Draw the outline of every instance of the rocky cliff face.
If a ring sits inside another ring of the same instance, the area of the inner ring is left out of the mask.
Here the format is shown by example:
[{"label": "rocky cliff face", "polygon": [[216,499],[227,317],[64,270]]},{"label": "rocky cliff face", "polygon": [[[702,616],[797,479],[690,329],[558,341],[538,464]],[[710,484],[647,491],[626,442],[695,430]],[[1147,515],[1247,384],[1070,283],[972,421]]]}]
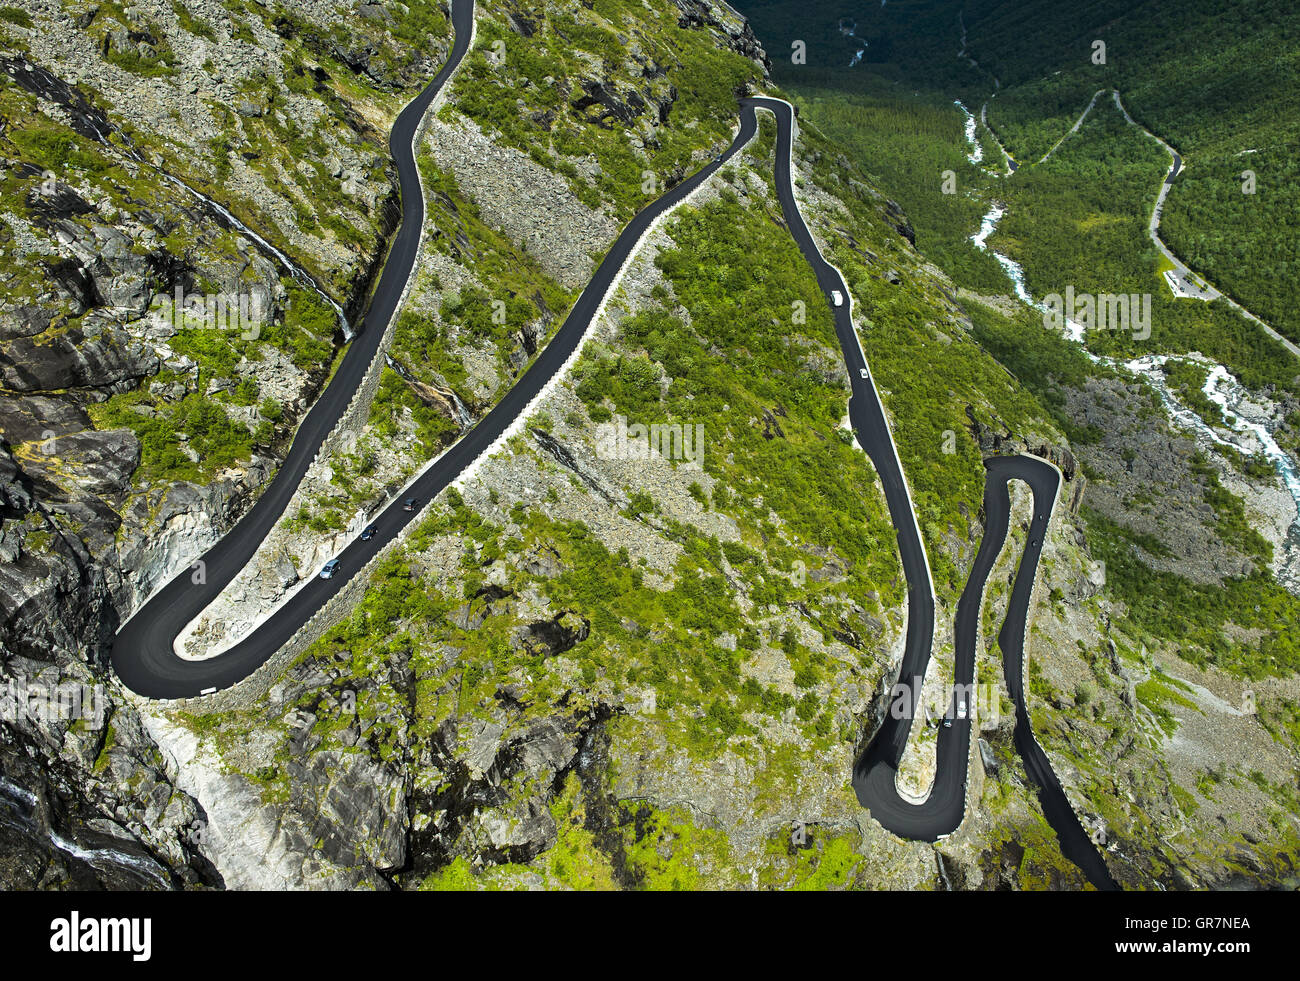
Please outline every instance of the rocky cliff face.
[{"label": "rocky cliff face", "polygon": [[[27,843],[13,854],[12,882],[166,886],[222,880],[198,854],[247,847],[236,836],[214,846],[207,814],[176,784],[173,746],[165,763],[104,670],[103,655],[115,626],[154,588],[228,529],[275,467],[275,449],[308,405],[338,339],[327,300],[357,313],[397,213],[383,146],[392,117],[410,93],[440,65],[448,44],[445,15],[430,3],[400,8],[310,1],[267,9],[256,4],[135,4],[131,8],[34,3],[30,20],[6,23],[0,61],[8,79],[2,105],[5,301],[0,311],[3,510],[0,575],[5,584],[4,678],[14,691],[4,716],[6,773],[14,775],[5,815]],[[265,318],[266,331],[250,340],[159,313],[159,300],[194,295],[250,296]],[[761,52],[743,20],[716,4],[683,3],[679,25],[761,59]],[[372,823],[345,807],[332,778],[341,761],[319,755],[293,777],[335,821]],[[91,721],[50,721],[41,701],[76,680],[104,699],[105,711]],[[291,860],[293,870],[260,881],[223,862],[233,884],[304,884],[312,875]],[[402,865],[401,837],[356,859],[370,869]],[[411,379],[412,391],[441,393],[441,410],[464,418],[465,408],[448,386]],[[567,636],[564,622],[538,621],[527,642],[533,650]],[[115,814],[108,836],[82,847],[82,825]],[[320,817],[287,838],[290,855],[320,836]],[[40,777],[39,760],[66,757],[58,780]],[[535,353],[538,334],[521,333],[524,357]],[[395,805],[391,795],[376,794],[377,814]],[[364,772],[356,786],[376,787],[376,774]]]},{"label": "rocky cliff face", "polygon": [[[440,12],[426,22],[417,48],[409,24],[381,10],[321,2],[281,5],[276,15],[255,4],[73,5],[25,4],[30,20],[8,18],[0,38],[0,279],[0,520],[0,689],[6,697],[0,731],[7,850],[0,873],[7,886],[95,885],[161,888],[222,882],[200,851],[207,819],[192,797],[174,787],[174,773],[111,678],[103,661],[112,632],[146,595],[230,528],[277,464],[276,449],[318,390],[341,332],[330,301],[358,311],[398,213],[384,145],[391,116],[439,64],[448,39]],[[231,299],[235,318],[212,319],[212,299]],[[347,48],[339,44],[340,14],[358,23]]]},{"label": "rocky cliff face", "polygon": [[[416,540],[373,570],[358,607],[275,676],[218,704],[150,705],[122,696],[102,662],[111,631],[148,593],[228,529],[276,466],[276,452],[324,378],[338,340],[336,316],[311,283],[355,314],[394,216],[381,142],[396,108],[439,63],[448,41],[437,7],[303,0],[276,6],[188,3],[188,23],[169,5],[34,8],[42,30],[5,27],[0,244],[7,299],[0,309],[0,653],[0,881],[9,886],[302,888],[539,887],[1078,888],[1079,873],[1062,859],[1013,750],[1004,697],[980,724],[967,822],[939,848],[895,840],[864,814],[849,789],[850,766],[877,726],[902,642],[904,590],[874,475],[840,425],[848,383],[822,300],[783,229],[770,184],[771,128],[638,256],[573,375],[547,398],[509,447],[431,509]],[[315,469],[259,559],[210,613],[195,650],[252,623],[369,511],[498,399],[539,350],[631,207],[707,158],[729,137],[736,93],[764,76],[765,54],[734,10],[709,0],[542,11],[494,0],[480,4],[481,40],[505,40],[504,64],[476,51],[421,150],[430,210],[427,243],[365,431]],[[897,432],[940,585],[940,648],[980,534],[981,455],[1030,449],[1059,463],[1073,491],[1052,527],[1031,632],[1033,723],[1086,823],[1104,836],[1115,874],[1134,886],[1213,884],[1244,866],[1260,881],[1283,881],[1286,839],[1276,828],[1291,753],[1240,707],[1243,686],[1213,671],[1197,673],[1121,629],[1078,509],[1093,473],[1125,495],[1123,439],[1071,448],[967,334],[970,323],[947,283],[917,256],[908,218],[804,122],[798,188],[817,235],[850,278],[868,352]],[[175,292],[258,294],[269,313],[260,337],[179,327],[150,304]],[[624,419],[705,427],[702,468],[672,452],[610,454],[599,436]],[[987,592],[984,639],[991,643],[1028,528],[1019,519]],[[1107,387],[1077,408],[1108,432],[1134,394]],[[1202,495],[1167,506],[1159,532],[1201,512]],[[242,226],[161,175],[164,170],[230,207]],[[1293,684],[1276,678],[1259,684],[1260,698],[1294,702]],[[1207,536],[1206,566],[1248,558]],[[1258,774],[1235,774],[1224,761],[1249,744]],[[979,678],[999,690],[999,651],[987,647]],[[682,76],[700,53],[719,56],[714,77]],[[1210,844],[1191,850],[1161,839],[1173,825]],[[1174,434],[1155,433],[1170,462],[1191,460]],[[907,777],[924,793],[926,732]],[[528,57],[549,48],[565,37],[543,78]],[[805,296],[808,322],[791,323],[789,297]],[[252,233],[294,257],[290,271]],[[90,708],[59,715],[60,698]]]}]

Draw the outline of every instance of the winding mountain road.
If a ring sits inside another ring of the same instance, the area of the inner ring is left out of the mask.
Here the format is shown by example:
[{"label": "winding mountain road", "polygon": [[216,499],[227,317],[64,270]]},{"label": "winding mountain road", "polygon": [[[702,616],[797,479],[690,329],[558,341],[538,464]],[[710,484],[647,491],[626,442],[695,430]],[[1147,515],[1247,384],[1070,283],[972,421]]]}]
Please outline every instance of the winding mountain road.
[{"label": "winding mountain road", "polygon": [[186,569],[151,596],[118,631],[112,650],[112,663],[123,684],[139,694],[155,698],[177,698],[197,695],[236,684],[269,658],[318,609],[399,529],[397,525],[369,542],[354,541],[345,553],[344,572],[330,580],[313,579],[259,628],[225,654],[203,661],[186,661],[175,654],[174,642],[186,625],[207,607],[253,557],[259,545],[277,523],[324,441],[342,417],[378,351],[388,323],[395,314],[416,259],[426,210],[412,143],[426,111],[468,51],[473,31],[474,0],[454,0],[451,15],[456,37],[447,63],[429,84],[398,116],[389,139],[398,174],[403,216],[366,315],[330,383],[301,422],[293,442],[275,477],[240,521],[190,569]]},{"label": "winding mountain road", "polygon": [[[339,421],[374,358],[414,268],[425,212],[413,144],[423,115],[468,51],[473,34],[474,0],[452,0],[455,41],[448,63],[397,119],[389,142],[400,179],[403,219],[364,321],[333,379],[307,416],[275,478],[234,529],[202,556],[201,583],[187,568],[159,590],[118,630],[111,661],[124,685],[143,696],[162,699],[195,697],[237,684],[269,659],[418,515],[395,500],[371,520],[380,530],[369,542],[355,537],[338,556],[341,571],[331,579],[313,578],[227,652],[204,660],[185,660],[175,653],[175,639],[249,561],[281,515],[327,435]],[[757,109],[772,112],[778,127],[775,182],[786,224],[828,299],[835,290],[849,298],[847,304],[831,307],[851,384],[849,418],[858,441],[877,469],[897,536],[908,592],[906,646],[899,677],[919,686],[929,660],[935,625],[934,589],[919,526],[882,403],[872,380],[852,319],[853,299],[840,272],[823,257],[797,205],[792,177],[792,149],[797,123],[792,105],[779,99],[756,97],[741,100],[739,130],[726,152],[638,213],[618,237],[554,337],[505,397],[400,494],[428,503],[480,458],[526,411],[577,348],[619,274],[655,220],[680,203],[747,144],[757,130]],[[1100,855],[1091,846],[1030,730],[1020,680],[1024,631],[1041,544],[1059,487],[1060,471],[1038,459],[1019,457],[987,460],[986,532],[957,614],[957,685],[973,682],[977,628],[984,582],[1005,538],[1010,514],[1007,480],[1022,479],[1035,491],[1034,539],[1022,558],[1001,638],[1007,656],[1007,682],[1017,708],[1016,741],[1066,854],[1085,868],[1094,883],[1113,886]],[[897,794],[894,778],[910,729],[910,720],[889,718],[856,766],[852,780],[860,800],[887,829],[907,837],[931,841],[955,830],[963,818],[971,732],[970,718],[941,731],[935,787],[924,804],[909,804]]]},{"label": "winding mountain road", "polygon": [[246,678],[279,649],[420,513],[404,511],[400,500],[412,496],[427,504],[493,446],[576,350],[612,283],[655,219],[681,202],[746,144],[757,129],[753,109],[742,112],[739,131],[726,152],[637,214],[619,236],[551,341],[503,398],[381,513],[370,518],[380,532],[368,541],[355,537],[337,556],[341,570],[331,579],[312,578],[249,634],[224,653],[202,660],[183,659],[174,652],[177,637],[222,591],[253,556],[259,544],[276,524],[323,442],[343,414],[375,355],[414,267],[425,210],[412,141],[427,108],[468,51],[473,28],[474,0],[454,0],[452,12],[456,38],[449,61],[424,91],[398,115],[389,143],[400,178],[403,219],[363,324],[330,384],[303,421],[285,461],[258,501],[225,537],[202,556],[202,583],[187,568],[159,590],[120,628],[113,644],[112,663],[121,681],[134,692],[152,698],[188,698],[227,688]]},{"label": "winding mountain road", "polygon": [[[896,776],[919,702],[919,691],[931,655],[935,612],[934,589],[924,545],[895,444],[853,322],[853,300],[840,271],[824,259],[798,208],[791,176],[791,154],[796,123],[791,105],[779,99],[744,99],[741,106],[769,109],[777,118],[776,186],[785,221],[824,293],[841,292],[849,303],[832,308],[843,357],[851,380],[849,418],[858,441],[877,469],[896,534],[908,590],[907,623],[904,652],[897,683],[909,688],[911,711],[896,719],[890,712],[854,768],[853,784],[859,800],[884,827],[903,837],[934,841],[954,831],[964,818],[973,711],[939,731],[937,770],[931,793],[924,803],[914,805],[897,793]],[[1031,486],[1035,502],[1030,541],[1021,560],[999,641],[1004,657],[1008,691],[1016,705],[1017,721],[1014,738],[1050,823],[1057,832],[1064,854],[1081,867],[1098,888],[1118,888],[1070,805],[1044,753],[1033,738],[1022,683],[1025,627],[1041,551],[1061,480],[1059,469],[1035,457],[1019,456],[988,458],[984,501],[985,530],[971,574],[957,608],[955,691],[973,691],[978,626],[985,581],[1006,537],[1011,516],[1007,482],[1016,478]]]}]

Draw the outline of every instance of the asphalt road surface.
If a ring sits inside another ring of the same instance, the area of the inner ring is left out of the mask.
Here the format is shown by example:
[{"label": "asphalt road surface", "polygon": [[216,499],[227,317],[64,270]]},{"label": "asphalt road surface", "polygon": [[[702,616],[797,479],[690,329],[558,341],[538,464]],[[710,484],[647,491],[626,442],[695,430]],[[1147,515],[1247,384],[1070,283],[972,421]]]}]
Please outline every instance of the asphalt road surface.
[{"label": "asphalt road surface", "polygon": [[447,65],[415,101],[399,115],[389,143],[401,180],[403,220],[363,325],[331,383],[304,420],[286,460],[261,497],[234,529],[202,556],[204,583],[195,583],[191,569],[185,569],[144,604],[117,632],[111,661],[121,681],[134,692],[152,698],[188,698],[235,685],[263,664],[420,512],[404,512],[400,500],[414,496],[426,505],[490,447],[571,356],[614,278],[655,218],[681,201],[728,160],[755,133],[756,119],[752,109],[742,111],[739,132],[726,152],[638,213],[618,237],[555,336],[502,400],[380,514],[371,518],[379,533],[368,542],[355,537],[339,554],[340,570],[332,579],[312,578],[249,635],[222,654],[203,660],[186,660],[176,655],[173,644],[185,626],[213,601],[249,560],[279,519],[325,437],[338,421],[378,350],[379,342],[412,270],[425,210],[410,142],[425,110],[465,53],[472,28],[473,0],[455,0],[452,15],[457,38]]},{"label": "asphalt road surface", "polygon": [[984,497],[985,526],[981,544],[956,610],[954,689],[971,709],[963,720],[954,710],[958,695],[951,697],[945,710],[953,725],[938,728],[936,776],[928,799],[917,805],[899,796],[894,782],[914,713],[907,708],[916,705],[928,652],[906,651],[889,712],[854,771],[854,787],[859,799],[877,821],[901,837],[934,841],[954,831],[963,819],[974,713],[975,669],[981,600],[986,581],[1009,531],[1010,507],[1008,481],[1018,479],[1030,485],[1034,503],[1031,522],[998,641],[1003,654],[1006,685],[1017,711],[1013,742],[1034,785],[1047,820],[1057,834],[1063,854],[1081,869],[1098,889],[1118,889],[1097,848],[1072,809],[1043,750],[1034,739],[1024,695],[1024,636],[1038,563],[1061,477],[1056,467],[1032,457],[997,457],[988,459]]},{"label": "asphalt road surface", "polygon": [[[1098,888],[1117,888],[1104,862],[1075,815],[1029,725],[1021,677],[1024,632],[1039,557],[1061,477],[1057,469],[1036,458],[1021,456],[986,459],[985,531],[971,574],[957,606],[955,684],[960,691],[973,692],[977,632],[983,586],[1005,539],[1011,515],[1007,480],[1022,479],[1034,490],[1034,517],[999,639],[1009,691],[1018,710],[1014,741],[1037,788],[1046,816],[1060,838],[1064,855],[1079,865]],[[851,301],[831,308],[852,388],[848,417],[858,440],[878,471],[897,538],[908,589],[907,631],[898,682],[911,692],[903,702],[916,707],[931,650],[935,612],[933,590],[919,528],[881,403],[870,376],[853,323]],[[954,725],[939,728],[936,777],[930,795],[922,805],[904,800],[897,791],[896,776],[911,727],[911,711],[897,719],[891,711],[854,767],[853,784],[859,800],[884,827],[903,837],[933,841],[955,830],[963,820],[974,702],[969,696],[967,718],[956,719],[954,695],[947,708]],[[823,258],[795,202],[789,162],[794,129],[791,107],[779,99],[744,99],[741,106],[769,108],[777,117],[776,188],[787,225],[826,295],[850,296],[840,272]]]},{"label": "asphalt road surface", "polygon": [[[1070,805],[1044,751],[1035,740],[1024,697],[1023,650],[1028,611],[1046,529],[1060,481],[1059,470],[1041,461],[1026,457],[989,459],[985,491],[986,535],[958,608],[957,643],[959,660],[968,657],[973,668],[975,649],[975,624],[979,610],[979,593],[1006,532],[1011,507],[1006,482],[1014,478],[1027,482],[1033,491],[1034,507],[1029,538],[1019,566],[998,642],[1004,658],[1004,672],[1008,691],[1017,709],[1013,742],[1037,791],[1044,815],[1056,833],[1064,856],[1081,868],[1097,889],[1119,889],[1093,842]],[[998,544],[985,559],[988,538],[995,537]],[[963,614],[970,620],[963,625]]]},{"label": "asphalt road surface", "polygon": [[[368,542],[355,537],[338,556],[341,571],[329,580],[313,577],[257,628],[226,652],[201,661],[178,658],[173,645],[184,627],[205,609],[248,562],[279,519],[323,441],[341,417],[371,363],[412,271],[425,211],[411,142],[426,109],[467,52],[473,24],[474,0],[453,0],[454,45],[447,65],[397,119],[389,142],[400,179],[403,218],[367,315],[333,379],[304,420],[283,465],[257,502],[226,536],[201,557],[204,575],[199,583],[187,568],[153,595],[117,632],[111,659],[120,679],[129,689],[150,698],[191,697],[233,686],[270,658],[421,511],[405,512],[399,498],[371,519],[379,533]],[[852,390],[848,414],[858,440],[877,468],[896,533],[909,592],[906,643],[900,679],[922,679],[933,639],[934,601],[926,556],[898,456],[853,325],[852,300],[840,273],[822,257],[794,199],[790,160],[795,120],[792,108],[780,99],[742,99],[739,131],[726,152],[638,213],[617,239],[552,340],[508,393],[400,496],[419,498],[421,507],[449,485],[502,435],[573,353],[615,277],[655,218],[680,202],[736,153],[757,132],[756,109],[770,110],[777,118],[776,186],[786,223],[828,299],[837,291],[846,301],[832,308]],[[1008,682],[1017,706],[1016,741],[1067,855],[1084,867],[1098,885],[1110,880],[1102,860],[1083,832],[1029,728],[1021,684],[1019,655],[1038,553],[1060,475],[1052,467],[1027,457],[988,460],[987,531],[958,611],[957,684],[970,684],[974,669],[975,626],[983,582],[1005,536],[1009,512],[1006,479],[1025,479],[1034,489],[1036,542],[1022,560],[1002,637],[1004,650],[1018,652],[1007,664]],[[938,771],[933,792],[923,805],[910,805],[898,796],[893,779],[908,736],[911,720],[890,718],[855,768],[853,781],[860,800],[885,827],[907,837],[932,840],[956,828],[962,820],[971,729],[969,719],[940,731]]]}]

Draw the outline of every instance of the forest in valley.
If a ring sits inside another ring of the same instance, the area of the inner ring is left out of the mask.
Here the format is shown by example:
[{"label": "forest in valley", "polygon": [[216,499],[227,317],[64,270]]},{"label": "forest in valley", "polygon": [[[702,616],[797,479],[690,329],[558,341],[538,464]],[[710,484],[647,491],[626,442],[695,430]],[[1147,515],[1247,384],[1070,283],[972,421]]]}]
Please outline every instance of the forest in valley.
[{"label": "forest in valley", "polygon": [[[967,243],[979,226],[980,200],[1002,199],[1030,180],[1036,161],[1070,130],[1100,88],[1095,114],[1115,88],[1133,119],[1181,153],[1183,165],[1162,211],[1161,234],[1167,245],[1197,272],[1286,336],[1300,339],[1300,314],[1287,300],[1300,276],[1300,116],[1294,104],[1300,76],[1300,9],[1286,0],[1107,0],[1081,5],[994,0],[901,0],[882,5],[850,3],[825,8],[825,17],[812,18],[793,0],[755,0],[741,4],[772,57],[774,77],[827,133],[857,153],[859,161],[904,206],[917,229],[918,245],[961,285],[986,293],[1002,278],[994,263]],[[1169,159],[1153,139],[1123,138],[1124,183],[1137,176],[1127,167],[1150,165],[1144,206],[1149,214]],[[1103,168],[1121,160],[1106,150],[1106,160],[1088,160],[1089,174],[1078,174],[1081,196],[1104,199],[1112,175]],[[958,98],[978,118],[986,103],[988,125],[976,128],[985,158],[979,166],[968,163]],[[994,135],[1021,166],[1014,179],[1004,180]],[[1059,223],[1050,205],[1041,202],[1017,222]],[[958,174],[958,194],[939,193],[944,170]],[[1160,289],[1159,266],[1151,262],[1148,289]],[[796,40],[807,46],[804,64],[793,62]],[[1129,262],[1139,261],[1143,243],[1134,243]],[[1237,362],[1246,373],[1260,367],[1247,359]],[[1092,136],[1117,135],[1113,127]]]},{"label": "forest in valley", "polygon": [[[1033,298],[1074,288],[1077,292],[1151,294],[1151,333],[1146,339],[1113,330],[1091,330],[1084,339],[1089,352],[1123,360],[1149,354],[1198,352],[1224,366],[1248,388],[1282,400],[1300,395],[1300,375],[1293,357],[1272,338],[1225,303],[1175,298],[1161,275],[1170,266],[1146,233],[1155,202],[1172,163],[1161,139],[1183,157],[1161,216],[1160,237],[1193,270],[1288,337],[1300,339],[1300,318],[1289,301],[1300,281],[1300,117],[1295,111],[1300,13],[1290,2],[1102,0],[1084,6],[1008,0],[904,0],[885,4],[843,4],[812,18],[795,0],[755,0],[741,4],[772,59],[772,77],[797,106],[808,129],[827,134],[903,206],[916,231],[916,248],[964,289],[980,296],[1012,296],[1012,284],[993,251],[1017,261]],[[1194,585],[1175,573],[1152,574],[1132,546],[1142,537],[1122,523],[1089,511],[1090,542],[1115,572],[1108,588],[1126,603],[1128,623],[1140,633],[1186,643],[1181,653],[1250,674],[1273,670],[1279,650],[1246,650],[1218,636],[1233,610],[1252,609],[1273,623],[1294,622],[1300,602],[1266,573],[1231,581],[1229,592]],[[1098,434],[1068,415],[1063,389],[1080,390],[1112,373],[1083,356],[1083,349],[1036,324],[1025,309],[1013,321],[966,303],[974,340],[1008,368],[1065,432],[1080,445],[1098,440]],[[1170,369],[1170,383],[1201,417],[1224,422],[1182,365]],[[869,357],[888,388],[906,367],[869,341]],[[1005,209],[983,252],[970,241],[995,204]],[[1242,499],[1217,485],[1218,514],[1238,513]],[[975,153],[964,129],[975,118]],[[1279,440],[1290,441],[1292,422],[1279,429]],[[1008,175],[1002,148],[1019,169]]]}]

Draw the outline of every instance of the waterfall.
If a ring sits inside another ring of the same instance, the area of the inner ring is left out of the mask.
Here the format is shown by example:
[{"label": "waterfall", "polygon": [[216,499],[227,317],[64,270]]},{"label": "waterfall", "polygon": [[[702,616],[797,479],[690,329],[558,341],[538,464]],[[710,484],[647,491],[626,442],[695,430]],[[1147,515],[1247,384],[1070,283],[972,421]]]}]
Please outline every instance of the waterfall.
[{"label": "waterfall", "polygon": [[[160,167],[147,160],[122,134],[123,144],[120,148],[130,159],[151,169],[165,180],[204,204],[229,227],[238,231],[257,245],[260,250],[274,258],[294,281],[316,293],[334,309],[345,340],[350,340],[356,335],[343,309],[316,281],[307,271],[303,269],[287,255],[245,224],[222,205]],[[99,140],[107,146],[116,146],[106,137],[92,119],[89,123]]]},{"label": "waterfall", "polygon": [[[445,389],[436,389],[441,394],[445,394],[451,403],[455,420],[462,430],[467,429],[474,424],[474,418],[451,386],[447,385]],[[418,382],[405,366],[388,355],[385,355],[385,363],[408,383],[417,384]]]},{"label": "waterfall", "polygon": [[937,866],[940,878],[944,886],[946,891],[953,892],[953,887],[946,870],[943,855],[936,847],[935,852]]},{"label": "waterfall", "polygon": [[86,862],[96,868],[101,868],[105,864],[118,867],[152,879],[164,888],[172,888],[165,870],[155,861],[145,856],[130,853],[109,847],[92,849],[81,846],[48,826],[36,794],[0,775],[0,823],[47,841],[59,852]]},{"label": "waterfall", "polygon": [[219,215],[221,219],[257,244],[263,251],[271,254],[287,272],[293,280],[313,291],[334,309],[345,340],[351,340],[355,334],[342,307],[318,285],[315,279],[280,250],[246,225],[222,205],[167,172],[155,167],[155,169],[163,178],[205,204]]}]

